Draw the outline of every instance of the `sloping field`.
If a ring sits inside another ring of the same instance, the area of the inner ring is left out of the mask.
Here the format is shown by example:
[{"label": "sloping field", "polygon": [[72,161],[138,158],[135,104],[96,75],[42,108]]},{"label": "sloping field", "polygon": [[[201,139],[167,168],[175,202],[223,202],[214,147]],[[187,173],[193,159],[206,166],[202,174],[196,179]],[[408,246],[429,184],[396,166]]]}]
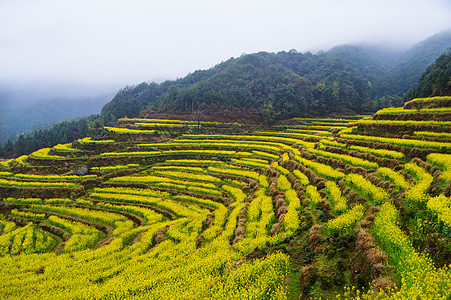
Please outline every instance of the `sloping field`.
[{"label": "sloping field", "polygon": [[[307,299],[316,297],[350,299],[446,299],[451,297],[451,195],[451,123],[439,114],[449,114],[449,99],[417,99],[426,103],[415,110],[411,106],[381,111],[372,118],[324,119],[295,119],[270,129],[249,130],[236,123],[226,123],[149,119],[121,119],[116,127],[106,127],[110,137],[100,140],[86,138],[73,143],[40,150],[30,155],[0,163],[0,299]],[[437,115],[431,120],[405,116],[424,113]]]}]

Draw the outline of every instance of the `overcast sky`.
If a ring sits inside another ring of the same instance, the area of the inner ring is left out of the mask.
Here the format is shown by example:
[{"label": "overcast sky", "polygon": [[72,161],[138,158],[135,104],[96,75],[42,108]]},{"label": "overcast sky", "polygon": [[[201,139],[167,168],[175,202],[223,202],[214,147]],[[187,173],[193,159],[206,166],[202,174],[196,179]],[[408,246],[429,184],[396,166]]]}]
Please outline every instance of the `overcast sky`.
[{"label": "overcast sky", "polygon": [[182,77],[197,69],[205,69],[229,58],[260,51],[277,51],[294,49],[301,51],[325,49],[344,43],[370,43],[405,48],[445,29],[451,28],[451,0],[281,0],[230,0],[226,1],[206,0],[24,0],[0,0],[0,81],[15,82],[48,81],[71,82],[81,84],[122,86],[150,80]]}]

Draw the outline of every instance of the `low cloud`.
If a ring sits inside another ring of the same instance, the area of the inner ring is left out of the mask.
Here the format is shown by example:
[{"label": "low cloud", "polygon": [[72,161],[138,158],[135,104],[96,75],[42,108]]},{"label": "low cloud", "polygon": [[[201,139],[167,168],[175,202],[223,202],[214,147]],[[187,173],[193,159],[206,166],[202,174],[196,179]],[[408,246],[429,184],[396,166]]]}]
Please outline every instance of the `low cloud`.
[{"label": "low cloud", "polygon": [[155,78],[177,78],[195,70],[208,68],[220,62],[245,53],[296,49],[300,51],[327,49],[335,45],[346,43],[367,43],[403,49],[451,26],[451,5],[446,0],[402,0],[396,1],[382,0],[376,1],[354,0],[334,1],[330,0],[304,1],[285,0],[277,1],[267,1],[233,0],[229,1],[159,0],[153,1],[133,0],[129,1],[109,0],[90,1],[84,0],[57,1],[53,0],[5,0],[0,2],[0,81],[25,82],[36,80],[60,81],[99,85],[119,85],[137,83]]}]

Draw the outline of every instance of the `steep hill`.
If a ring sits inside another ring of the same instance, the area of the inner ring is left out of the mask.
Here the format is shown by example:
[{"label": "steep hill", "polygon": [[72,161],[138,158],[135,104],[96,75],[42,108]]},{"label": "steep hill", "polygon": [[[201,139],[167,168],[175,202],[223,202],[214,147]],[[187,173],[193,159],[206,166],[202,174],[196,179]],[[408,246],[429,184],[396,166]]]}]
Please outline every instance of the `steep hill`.
[{"label": "steep hill", "polygon": [[426,71],[427,67],[434,63],[436,59],[448,49],[451,48],[451,31],[447,31],[433,36],[417,44],[402,55],[400,61],[395,66],[392,73],[388,78],[392,84],[392,91],[396,91],[399,87],[399,93],[404,93],[416,86],[422,74]]},{"label": "steep hill", "polygon": [[414,46],[403,54],[384,49],[347,45],[336,47],[328,51],[315,54],[309,53],[299,53],[295,51],[272,53],[262,52],[229,59],[207,70],[197,71],[181,79],[165,82],[161,84],[145,83],[122,89],[102,110],[103,117],[109,123],[121,117],[135,117],[144,111],[158,113],[184,114],[198,112],[219,112],[216,117],[220,118],[220,112],[226,108],[262,110],[271,103],[275,116],[282,119],[298,116],[316,116],[350,112],[373,112],[382,107],[402,105],[401,97],[414,86],[428,66],[451,45],[451,31],[434,36]]},{"label": "steep hill", "polygon": [[435,62],[435,63],[428,67],[425,73],[420,78],[418,86],[410,91],[409,92],[407,98],[411,99],[419,97],[427,97],[433,95],[443,96],[444,95],[451,95],[451,47],[450,50],[439,57]]}]

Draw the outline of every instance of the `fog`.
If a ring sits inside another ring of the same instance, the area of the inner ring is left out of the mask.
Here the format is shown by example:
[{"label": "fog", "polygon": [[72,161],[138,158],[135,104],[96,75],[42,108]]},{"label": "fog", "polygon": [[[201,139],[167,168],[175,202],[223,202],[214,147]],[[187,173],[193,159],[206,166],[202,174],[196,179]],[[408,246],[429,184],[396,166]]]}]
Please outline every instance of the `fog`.
[{"label": "fog", "polygon": [[[182,77],[195,70],[208,68],[222,61],[247,53],[296,49],[300,52],[326,50],[333,46],[346,43],[368,44],[402,50],[438,32],[451,28],[451,5],[449,0],[371,0],[318,0],[314,1],[300,0],[257,1],[245,0],[220,1],[216,0],[157,0],[153,1],[137,0],[0,0],[0,90],[0,95],[17,95],[17,91],[34,91],[34,98],[93,95],[109,92],[129,84]],[[41,93],[35,92],[32,87],[40,87]]]}]

